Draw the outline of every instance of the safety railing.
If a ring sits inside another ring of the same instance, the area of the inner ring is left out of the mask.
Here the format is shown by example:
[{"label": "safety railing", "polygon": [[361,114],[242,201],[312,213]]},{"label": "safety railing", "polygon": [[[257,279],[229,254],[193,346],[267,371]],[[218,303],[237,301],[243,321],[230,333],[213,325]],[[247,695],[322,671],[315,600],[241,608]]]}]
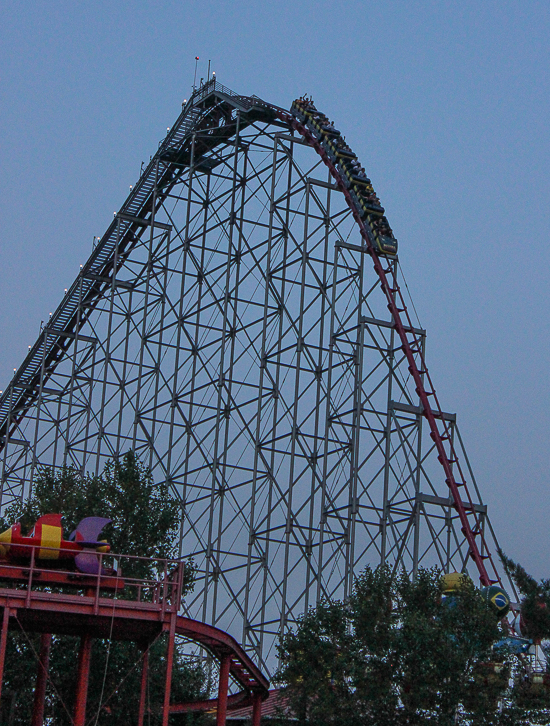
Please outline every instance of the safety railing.
[{"label": "safety railing", "polygon": [[163,613],[178,611],[189,566],[184,559],[151,558],[113,553],[88,553],[97,558],[97,571],[92,574],[78,570],[71,559],[59,559],[63,549],[34,545],[10,545],[10,550],[16,554],[0,560],[0,596],[5,589],[14,590],[19,597],[25,597],[25,607],[30,607],[34,595],[39,596],[42,592],[77,591],[80,596],[93,597],[94,611],[98,611],[100,600],[114,600],[113,605],[131,602],[133,607],[150,607]]}]

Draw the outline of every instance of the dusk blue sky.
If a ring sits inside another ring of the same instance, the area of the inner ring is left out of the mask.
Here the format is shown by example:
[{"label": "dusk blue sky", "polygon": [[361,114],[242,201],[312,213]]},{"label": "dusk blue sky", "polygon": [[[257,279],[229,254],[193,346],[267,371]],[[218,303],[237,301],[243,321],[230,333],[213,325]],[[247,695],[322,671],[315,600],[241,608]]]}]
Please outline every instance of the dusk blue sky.
[{"label": "dusk blue sky", "polygon": [[550,577],[549,372],[549,110],[550,3],[527,0],[328,2],[260,2],[124,2],[50,0],[0,3],[0,234],[2,273],[0,289],[0,389],[4,388],[46,319],[91,252],[93,236],[102,234],[139,174],[141,161],[149,159],[191,92],[195,55],[200,55],[199,76],[205,75],[209,58],[220,81],[241,94],[255,94],[284,107],[307,91],[344,133],[371,176],[400,243],[400,259],[422,326],[428,330],[428,363],[444,409],[457,412],[460,429],[502,547],[538,577]]}]

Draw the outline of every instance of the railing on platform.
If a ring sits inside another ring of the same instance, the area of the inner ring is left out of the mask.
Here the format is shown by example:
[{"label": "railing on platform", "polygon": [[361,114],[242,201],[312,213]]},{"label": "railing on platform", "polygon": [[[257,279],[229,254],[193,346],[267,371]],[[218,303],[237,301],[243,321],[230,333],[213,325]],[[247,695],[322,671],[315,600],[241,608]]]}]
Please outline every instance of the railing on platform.
[{"label": "railing on platform", "polygon": [[162,613],[178,611],[181,602],[184,584],[189,565],[184,559],[151,558],[113,553],[92,552],[88,553],[97,558],[97,573],[88,573],[79,571],[70,557],[63,557],[63,549],[33,545],[10,545],[10,549],[17,554],[0,560],[0,590],[7,587],[25,591],[28,607],[33,592],[51,588],[67,588],[83,591],[98,603],[100,597],[117,599],[155,606],[162,605]]}]

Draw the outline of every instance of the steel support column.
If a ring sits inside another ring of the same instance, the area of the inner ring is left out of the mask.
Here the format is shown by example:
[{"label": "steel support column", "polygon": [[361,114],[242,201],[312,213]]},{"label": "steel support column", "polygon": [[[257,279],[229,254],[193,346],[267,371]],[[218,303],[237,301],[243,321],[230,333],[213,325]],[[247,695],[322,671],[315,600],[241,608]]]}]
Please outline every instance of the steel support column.
[{"label": "steel support column", "polygon": [[7,643],[8,632],[10,613],[10,608],[5,606],[3,613],[2,625],[0,637],[0,703],[1,701],[2,688],[3,680],[3,676]]},{"label": "steel support column", "polygon": [[221,659],[220,668],[217,705],[216,726],[226,726],[227,705],[229,681],[230,656],[226,655]]},{"label": "steel support column", "polygon": [[149,650],[149,646],[147,646],[142,657],[142,663],[140,687],[140,695],[137,726],[143,726],[147,699],[148,671]]},{"label": "steel support column", "polygon": [[82,635],[78,657],[77,684],[76,691],[74,717],[74,726],[85,726],[88,687],[91,658],[92,639],[89,634]]},{"label": "steel support column", "polygon": [[163,713],[162,726],[168,726],[169,721],[171,689],[175,643],[175,631],[176,625],[177,613],[175,610],[171,617],[167,648],[165,684],[164,694]]},{"label": "steel support column", "polygon": [[37,676],[35,688],[32,718],[32,726],[43,726],[46,688],[48,679],[49,664],[52,636],[50,633],[42,633],[41,638],[39,661],[37,668]]}]

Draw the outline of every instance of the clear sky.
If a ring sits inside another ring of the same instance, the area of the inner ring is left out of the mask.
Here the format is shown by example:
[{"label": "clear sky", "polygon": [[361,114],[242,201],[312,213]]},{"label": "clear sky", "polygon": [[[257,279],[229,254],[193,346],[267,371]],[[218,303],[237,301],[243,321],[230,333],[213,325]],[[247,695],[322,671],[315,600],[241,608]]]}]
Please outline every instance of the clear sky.
[{"label": "clear sky", "polygon": [[550,5],[549,1],[465,0],[291,1],[189,2],[58,0],[17,2],[0,2],[0,235],[2,274],[0,289],[0,389],[4,388],[46,319],[91,252],[93,236],[102,234],[139,174],[141,160],[147,160],[177,116],[193,82],[194,56],[200,55],[199,76],[206,75],[208,58],[220,81],[241,94],[255,94],[283,107],[307,91],[344,133],[371,176],[399,241],[402,266],[423,326],[428,329],[428,362],[444,409],[457,412],[461,431],[503,549],[540,577],[550,577],[549,372],[549,154],[549,67]]}]

